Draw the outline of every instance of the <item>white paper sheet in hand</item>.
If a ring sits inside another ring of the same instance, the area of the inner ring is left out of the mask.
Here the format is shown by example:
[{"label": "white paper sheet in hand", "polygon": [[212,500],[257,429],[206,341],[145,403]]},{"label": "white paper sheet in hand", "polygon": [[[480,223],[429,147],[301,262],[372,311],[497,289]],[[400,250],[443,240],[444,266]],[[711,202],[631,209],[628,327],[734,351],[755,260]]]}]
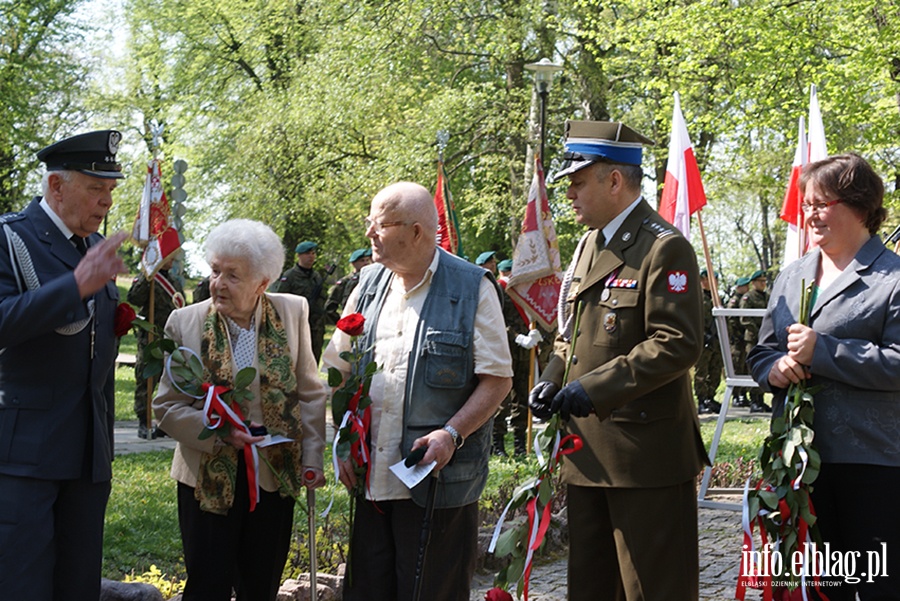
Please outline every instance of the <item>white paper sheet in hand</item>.
[{"label": "white paper sheet in hand", "polygon": [[278,444],[289,442],[293,442],[293,439],[288,438],[281,435],[266,435],[266,438],[258,443],[256,443],[256,446],[261,448]]},{"label": "white paper sheet in hand", "polygon": [[437,462],[433,461],[429,464],[424,465],[416,464],[410,467],[406,467],[403,459],[397,463],[390,466],[390,470],[409,488],[411,489],[418,484],[427,476],[432,472]]}]

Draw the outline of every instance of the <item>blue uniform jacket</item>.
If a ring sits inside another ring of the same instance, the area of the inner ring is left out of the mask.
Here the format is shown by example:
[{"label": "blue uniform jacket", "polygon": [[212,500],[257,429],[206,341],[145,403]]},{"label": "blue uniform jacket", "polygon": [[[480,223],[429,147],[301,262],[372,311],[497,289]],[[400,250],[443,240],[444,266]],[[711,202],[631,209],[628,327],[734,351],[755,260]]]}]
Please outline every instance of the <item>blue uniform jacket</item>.
[{"label": "blue uniform jacket", "polygon": [[[92,480],[98,482],[110,480],[113,451],[114,399],[114,367],[117,350],[113,321],[119,295],[113,280],[93,296],[95,303],[95,319],[75,335],[62,335],[55,330],[88,316],[87,304],[80,297],[73,271],[82,257],[44,212],[36,197],[23,212],[0,217],[18,235],[28,248],[41,288],[20,293],[14,273],[6,233],[0,228],[0,401],[0,473],[44,479],[71,479],[88,473],[83,470],[89,465]],[[88,246],[98,243],[103,237],[96,233],[88,238]]]}]

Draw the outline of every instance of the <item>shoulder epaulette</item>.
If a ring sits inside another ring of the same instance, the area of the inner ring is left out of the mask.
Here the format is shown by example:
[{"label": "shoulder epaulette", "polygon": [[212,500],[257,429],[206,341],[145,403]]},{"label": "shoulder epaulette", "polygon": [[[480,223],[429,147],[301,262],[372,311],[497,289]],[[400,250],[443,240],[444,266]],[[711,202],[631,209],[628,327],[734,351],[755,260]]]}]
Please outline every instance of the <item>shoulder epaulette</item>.
[{"label": "shoulder epaulette", "polygon": [[0,224],[9,223],[16,221],[21,220],[25,218],[24,214],[20,212],[14,212],[0,215]]},{"label": "shoulder epaulette", "polygon": [[644,225],[651,231],[653,232],[658,239],[662,239],[674,233],[672,229],[664,226],[654,221],[648,219],[644,221]]}]

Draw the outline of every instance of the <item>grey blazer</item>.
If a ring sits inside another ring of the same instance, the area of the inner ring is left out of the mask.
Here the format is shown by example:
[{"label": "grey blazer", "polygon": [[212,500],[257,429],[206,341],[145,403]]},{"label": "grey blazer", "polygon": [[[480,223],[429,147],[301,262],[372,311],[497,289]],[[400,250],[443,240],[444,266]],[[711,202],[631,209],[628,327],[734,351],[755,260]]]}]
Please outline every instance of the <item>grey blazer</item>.
[{"label": "grey blazer", "polygon": [[[820,292],[810,313],[810,325],[817,333],[809,384],[824,386],[815,395],[815,442],[823,461],[835,463],[857,463],[900,466],[900,257],[886,248],[877,236],[873,236],[859,251],[853,261],[829,287]],[[773,388],[768,381],[768,375],[775,362],[786,353],[787,327],[798,320],[801,281],[814,282],[822,251],[815,249],[786,268],[776,279],[760,332],[759,342],[748,357],[752,375],[764,390],[775,394],[775,416],[782,410],[787,389]]]}]

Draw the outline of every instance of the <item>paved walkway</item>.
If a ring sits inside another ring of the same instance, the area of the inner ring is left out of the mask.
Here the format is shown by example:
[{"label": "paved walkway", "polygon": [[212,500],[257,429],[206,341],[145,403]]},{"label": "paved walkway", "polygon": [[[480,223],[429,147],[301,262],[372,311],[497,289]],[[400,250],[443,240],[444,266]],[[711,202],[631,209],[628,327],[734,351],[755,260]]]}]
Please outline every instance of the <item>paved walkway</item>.
[{"label": "paved walkway", "polygon": [[[722,601],[732,599],[737,576],[741,545],[740,514],[736,511],[717,509],[699,508],[700,579],[700,601]],[[535,566],[531,579],[529,599],[533,601],[564,601],[566,597],[566,558],[559,559]],[[170,437],[153,440],[145,440],[137,437],[137,422],[117,422],[115,426],[115,453],[120,454],[167,449],[174,449],[175,443]],[[492,587],[493,574],[476,574],[470,601],[482,601],[486,591]],[[737,497],[711,497],[713,501],[738,502]],[[761,599],[760,595],[754,591],[748,591],[747,601]]]}]

